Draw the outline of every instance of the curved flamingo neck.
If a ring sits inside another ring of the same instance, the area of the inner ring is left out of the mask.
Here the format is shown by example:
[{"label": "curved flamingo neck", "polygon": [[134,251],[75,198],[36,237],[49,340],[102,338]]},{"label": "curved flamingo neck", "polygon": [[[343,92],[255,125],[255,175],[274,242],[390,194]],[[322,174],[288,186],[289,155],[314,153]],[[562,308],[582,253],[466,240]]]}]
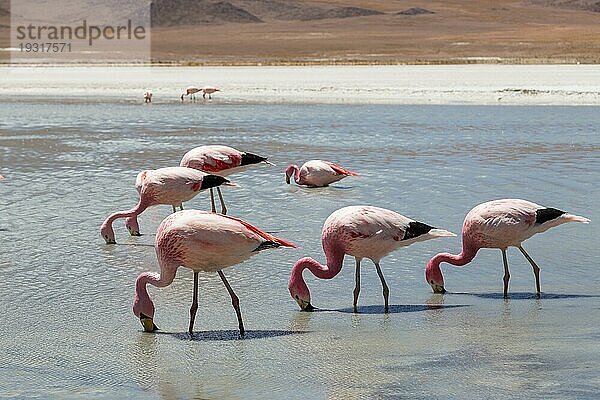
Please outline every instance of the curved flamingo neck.
[{"label": "curved flamingo neck", "polygon": [[161,274],[146,272],[141,273],[136,280],[136,286],[134,304],[134,313],[136,308],[138,308],[140,313],[142,313],[152,318],[154,315],[154,305],[147,291],[147,283],[157,287],[164,287],[169,285],[174,279],[177,267],[168,266],[161,266]]},{"label": "curved flamingo neck", "polygon": [[293,280],[300,281],[304,284],[304,279],[302,273],[306,268],[316,277],[320,279],[331,279],[337,275],[341,270],[343,263],[344,254],[343,251],[326,251],[326,257],[327,261],[326,265],[321,264],[317,261],[308,257],[302,259],[294,265],[292,272]]},{"label": "curved flamingo neck", "polygon": [[142,200],[141,196],[140,199],[134,208],[126,211],[119,211],[112,214],[104,221],[103,225],[105,226],[107,225],[112,226],[113,221],[120,218],[133,217],[138,215],[142,213],[150,204],[147,202]]},{"label": "curved flamingo neck", "polygon": [[463,266],[472,261],[477,253],[478,249],[473,247],[463,246],[461,253],[456,255],[449,253],[440,253],[436,255],[428,262],[427,269],[439,270],[441,262],[445,262],[455,266]]},{"label": "curved flamingo neck", "polygon": [[297,184],[300,178],[300,168],[296,165],[294,165],[294,180],[295,180]]}]

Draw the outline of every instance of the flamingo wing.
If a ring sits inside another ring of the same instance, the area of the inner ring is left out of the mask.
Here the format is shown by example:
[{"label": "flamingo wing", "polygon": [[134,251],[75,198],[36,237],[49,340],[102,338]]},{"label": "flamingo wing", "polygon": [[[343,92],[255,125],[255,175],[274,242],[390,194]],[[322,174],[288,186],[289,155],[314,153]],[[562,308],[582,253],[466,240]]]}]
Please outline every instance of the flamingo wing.
[{"label": "flamingo wing", "polygon": [[336,164],[330,162],[324,161],[322,161],[330,167],[337,173],[341,175],[354,176],[358,176],[358,174],[348,170]]}]

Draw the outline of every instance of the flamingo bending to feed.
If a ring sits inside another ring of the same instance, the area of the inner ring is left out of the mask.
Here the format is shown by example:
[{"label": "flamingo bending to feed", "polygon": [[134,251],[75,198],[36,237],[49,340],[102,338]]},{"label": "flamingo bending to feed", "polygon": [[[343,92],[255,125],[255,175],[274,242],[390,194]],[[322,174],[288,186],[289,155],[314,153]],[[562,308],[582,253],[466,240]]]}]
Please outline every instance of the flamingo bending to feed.
[{"label": "flamingo bending to feed", "polygon": [[499,248],[502,252],[504,267],[504,297],[508,297],[508,286],[510,277],[506,251],[509,246],[517,247],[532,266],[536,281],[536,290],[539,297],[541,292],[540,287],[539,273],[540,269],[522,246],[522,242],[534,235],[564,223],[571,222],[589,223],[590,219],[570,214],[554,208],[548,208],[529,201],[518,199],[503,199],[486,202],[478,205],[471,210],[465,218],[462,230],[462,252],[457,255],[442,253],[435,255],[428,263],[426,269],[426,279],[435,293],[445,293],[444,282],[440,267],[441,262],[446,262],[456,266],[462,266],[472,261],[480,248]]},{"label": "flamingo bending to feed", "polygon": [[[187,152],[183,157],[179,166],[192,168],[209,173],[225,176],[244,170],[255,164],[263,163],[274,165],[264,157],[254,154],[240,151],[231,147],[220,145],[208,145],[197,147]],[[217,186],[217,191],[221,205],[221,213],[226,215],[227,211],[220,188]],[[210,189],[211,203],[211,208],[212,212],[216,212],[213,189]]]},{"label": "flamingo bending to feed", "polygon": [[182,93],[181,97],[181,101],[184,101],[184,96],[190,96],[190,100],[195,100],[195,93],[197,93],[201,91],[202,89],[198,87],[192,86],[190,86],[186,88],[184,93]]},{"label": "flamingo bending to feed", "polygon": [[223,274],[222,269],[241,263],[263,250],[280,247],[297,247],[282,239],[273,236],[241,220],[217,214],[194,210],[188,210],[171,214],[158,227],[155,244],[155,248],[161,272],[157,274],[143,271],[137,278],[133,311],[140,321],[145,331],[153,331],[157,329],[153,321],[156,310],[145,286],[149,283],[157,287],[165,287],[172,283],[178,267],[183,266],[194,271],[193,301],[190,310],[190,319],[188,331],[192,334],[198,303],[198,272],[217,272],[229,293],[238,319],[240,335],[245,335],[239,304],[239,300]]},{"label": "flamingo bending to feed", "polygon": [[345,254],[355,257],[356,269],[353,309],[357,312],[357,305],[360,289],[360,263],[363,258],[370,258],[374,263],[382,285],[386,313],[388,309],[389,290],[379,264],[381,259],[388,254],[400,248],[418,242],[441,237],[457,236],[449,231],[436,228],[413,220],[390,210],[371,206],[348,206],[340,209],[332,213],[325,222],[322,231],[322,244],[328,264],[322,265],[312,258],[306,257],[298,260],[293,267],[288,285],[289,292],[299,305],[302,310],[309,311],[314,309],[310,301],[310,293],[302,275],[304,269],[309,269],[313,275],[321,279],[330,279],[336,276],[342,267]]},{"label": "flamingo bending to feed", "polygon": [[139,236],[139,226],[137,220],[137,216],[150,206],[162,204],[172,205],[174,213],[176,205],[183,209],[182,203],[191,199],[203,190],[222,185],[235,186],[222,176],[208,174],[191,168],[179,167],[169,167],[155,170],[146,170],[139,173],[136,179],[136,188],[140,195],[137,205],[131,210],[113,213],[105,220],[101,227],[101,234],[107,244],[116,244],[114,232],[112,228],[112,222],[119,218],[127,218],[126,225],[131,235]]},{"label": "flamingo bending to feed", "polygon": [[220,89],[211,87],[204,87],[206,88],[202,88],[203,95],[203,99],[206,99],[206,96],[208,93],[209,99],[212,99],[211,94],[216,92],[220,91]]},{"label": "flamingo bending to feed", "polygon": [[310,160],[305,163],[299,168],[296,164],[292,164],[285,170],[286,179],[286,183],[290,185],[290,177],[294,176],[295,182],[299,185],[305,185],[311,187],[323,187],[340,180],[348,176],[357,176],[359,175],[331,162],[319,160]]}]

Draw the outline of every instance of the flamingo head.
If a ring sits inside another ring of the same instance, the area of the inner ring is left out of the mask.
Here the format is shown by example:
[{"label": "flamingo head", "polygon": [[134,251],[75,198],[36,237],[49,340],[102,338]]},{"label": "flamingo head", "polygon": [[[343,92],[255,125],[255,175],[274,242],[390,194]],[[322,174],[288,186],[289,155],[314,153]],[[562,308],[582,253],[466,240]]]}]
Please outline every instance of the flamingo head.
[{"label": "flamingo head", "polygon": [[130,236],[141,236],[140,233],[140,227],[138,224],[137,218],[135,217],[127,217],[127,219],[125,219],[125,226],[129,232]]},{"label": "flamingo head", "polygon": [[438,263],[435,262],[435,256],[434,259],[430,260],[427,266],[425,273],[427,282],[430,284],[434,293],[445,293],[446,291],[444,287],[444,281],[442,273]]},{"label": "flamingo head", "polygon": [[184,99],[184,95],[185,97],[186,93],[182,93],[181,98],[180,96],[181,100],[182,102]]},{"label": "flamingo head", "polygon": [[292,175],[294,175],[295,171],[298,169],[297,165],[293,164],[290,164],[287,168],[285,172],[286,179],[286,183],[289,184],[290,184],[290,180]]},{"label": "flamingo head", "polygon": [[202,182],[199,190],[204,190],[208,189],[222,185],[227,186],[237,186],[233,184],[227,179],[219,175],[208,174],[202,178]]},{"label": "flamingo head", "polygon": [[153,321],[155,310],[153,302],[150,298],[145,288],[145,283],[143,283],[143,288],[139,290],[139,284],[145,274],[141,274],[136,281],[136,293],[133,305],[133,312],[135,316],[139,318],[145,332],[152,332],[158,329],[158,328]]},{"label": "flamingo head", "polygon": [[299,259],[292,269],[292,273],[288,285],[288,289],[292,298],[295,300],[303,311],[312,311],[316,309],[311,303],[311,299],[310,292],[302,276],[302,271],[306,268],[305,264],[313,259],[307,258]]},{"label": "flamingo head", "polygon": [[108,244],[114,244],[116,243],[115,236],[114,232],[110,224],[104,223],[101,227],[101,234],[107,245]]}]

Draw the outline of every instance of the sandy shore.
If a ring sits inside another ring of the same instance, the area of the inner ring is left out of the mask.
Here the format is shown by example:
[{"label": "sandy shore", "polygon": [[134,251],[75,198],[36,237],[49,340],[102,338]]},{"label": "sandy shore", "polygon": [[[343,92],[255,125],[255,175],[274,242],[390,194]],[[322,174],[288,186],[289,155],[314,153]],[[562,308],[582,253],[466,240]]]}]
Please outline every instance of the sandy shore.
[{"label": "sandy shore", "polygon": [[153,90],[155,103],[178,102],[182,90],[189,85],[215,86],[221,89],[212,102],[239,103],[283,103],[412,104],[527,104],[600,105],[600,65],[454,65],[420,66],[399,66],[244,67],[184,67],[162,68],[127,67],[38,67],[0,68],[0,96],[3,100],[32,101],[48,101],[141,102],[144,90]]}]

